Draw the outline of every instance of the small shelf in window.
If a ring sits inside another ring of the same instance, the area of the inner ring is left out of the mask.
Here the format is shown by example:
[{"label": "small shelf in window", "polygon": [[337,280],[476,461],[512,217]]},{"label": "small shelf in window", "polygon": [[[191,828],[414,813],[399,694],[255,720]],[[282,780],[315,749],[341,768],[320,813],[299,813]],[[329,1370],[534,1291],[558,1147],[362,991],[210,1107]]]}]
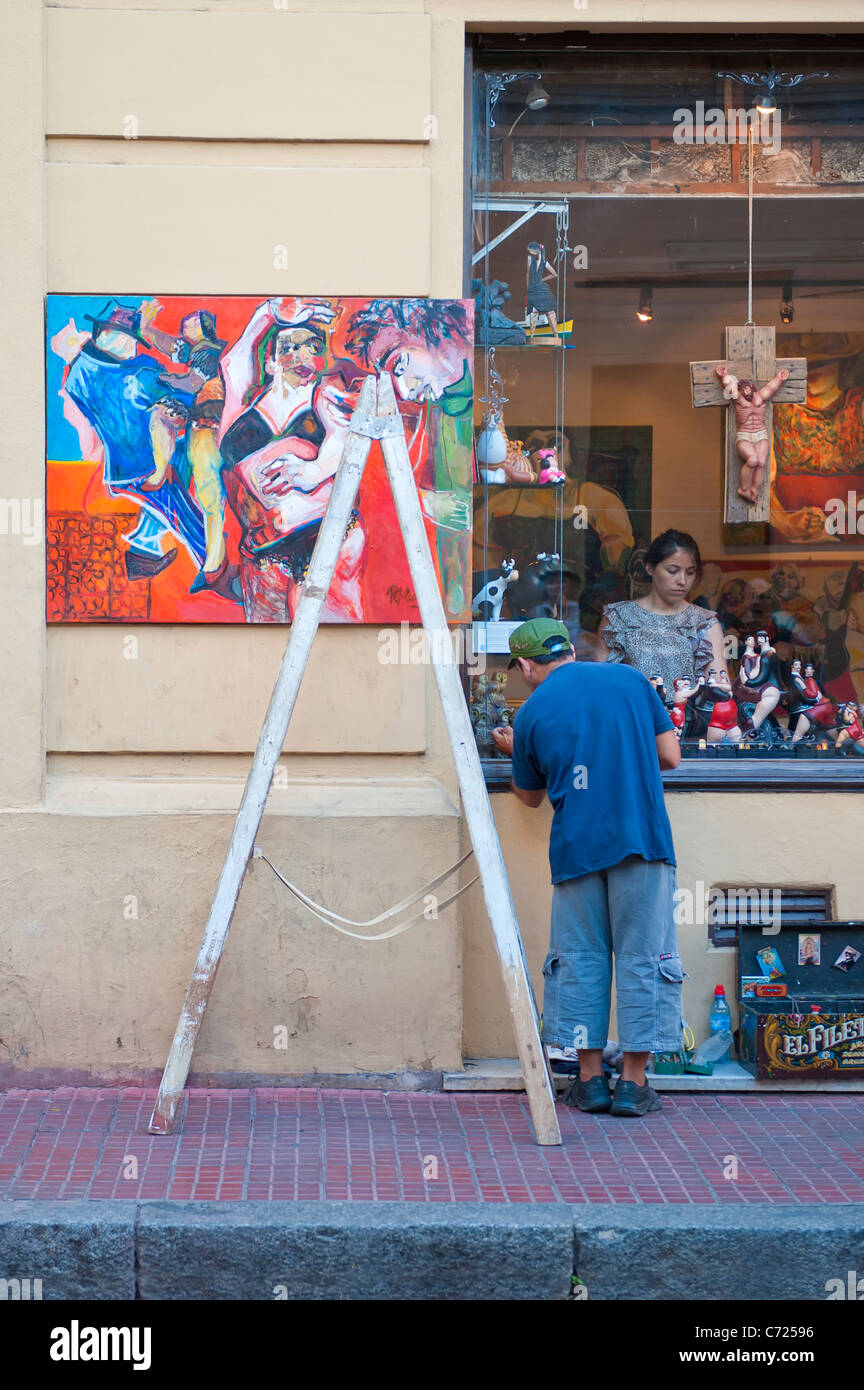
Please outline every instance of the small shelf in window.
[{"label": "small shelf in window", "polygon": [[[735,791],[769,792],[788,791],[845,791],[860,792],[864,785],[864,757],[853,763],[840,758],[822,760],[798,758],[785,760],[763,757],[752,759],[743,757],[734,761],[693,758],[684,758],[678,768],[661,774],[664,786],[669,791]],[[480,757],[487,788],[490,792],[508,790],[512,775],[512,763],[509,759]]]}]

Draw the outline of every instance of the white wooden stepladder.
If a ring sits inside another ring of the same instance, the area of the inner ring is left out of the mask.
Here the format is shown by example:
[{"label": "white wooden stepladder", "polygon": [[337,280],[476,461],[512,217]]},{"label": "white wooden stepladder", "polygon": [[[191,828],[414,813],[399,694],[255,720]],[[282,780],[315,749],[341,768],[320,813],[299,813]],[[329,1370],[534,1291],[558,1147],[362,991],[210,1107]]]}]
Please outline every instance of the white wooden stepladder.
[{"label": "white wooden stepladder", "polygon": [[276,768],[373,439],[380,441],[422,620],[430,640],[435,676],[458,776],[465,815],[474,850],[503,977],[537,1142],[542,1145],[561,1144],[551,1077],[539,1032],[539,1022],[505,866],[428,542],[401,419],[388,372],[365,380],[352,420],[326,512],[318,536],[248,778],[198,956],[169,1053],[149,1127],[152,1133],[169,1134],[187,1078],[196,1042]]}]

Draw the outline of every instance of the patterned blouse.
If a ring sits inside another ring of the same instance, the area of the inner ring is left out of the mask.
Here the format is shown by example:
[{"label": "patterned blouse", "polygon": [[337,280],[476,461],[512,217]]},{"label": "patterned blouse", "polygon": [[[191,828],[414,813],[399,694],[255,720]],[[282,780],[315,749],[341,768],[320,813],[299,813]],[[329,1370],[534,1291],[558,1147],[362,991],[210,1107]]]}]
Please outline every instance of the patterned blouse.
[{"label": "patterned blouse", "polygon": [[632,665],[649,677],[661,673],[667,693],[671,696],[674,678],[686,676],[692,684],[699,675],[707,675],[715,660],[710,634],[715,625],[720,629],[716,613],[691,603],[678,613],[662,614],[642,608],[634,599],[606,605],[604,609],[609,625],[603,632],[609,651],[608,661]]}]

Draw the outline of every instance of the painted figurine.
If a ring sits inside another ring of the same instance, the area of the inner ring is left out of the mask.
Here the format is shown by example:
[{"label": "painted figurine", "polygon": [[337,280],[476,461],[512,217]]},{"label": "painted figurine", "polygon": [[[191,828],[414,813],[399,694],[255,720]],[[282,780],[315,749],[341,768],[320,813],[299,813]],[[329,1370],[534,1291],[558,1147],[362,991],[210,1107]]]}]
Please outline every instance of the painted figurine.
[{"label": "painted figurine", "polygon": [[732,695],[731,683],[725,670],[710,669],[702,694],[708,719],[706,738],[709,743],[740,743],[743,736],[738,720],[738,705]]},{"label": "painted figurine", "polygon": [[503,484],[508,480],[503,465],[507,456],[508,440],[501,422],[501,415],[497,412],[491,412],[484,416],[481,430],[477,436],[474,447],[474,454],[481,480],[488,484]]},{"label": "painted figurine", "polygon": [[495,746],[492,737],[492,727],[487,710],[481,704],[471,705],[471,717],[478,751],[482,754],[491,754]]},{"label": "painted figurine", "polygon": [[836,739],[835,747],[839,750],[846,745],[851,745],[857,754],[864,756],[864,731],[861,724],[862,709],[853,702],[847,702],[838,707],[837,716],[841,727]]},{"label": "painted figurine", "polygon": [[472,617],[477,620],[486,622],[491,621],[496,622],[500,620],[504,599],[509,585],[519,579],[519,573],[515,566],[515,560],[511,558],[501,562],[499,569],[480,572],[475,581],[479,580],[480,586],[472,600]]},{"label": "painted figurine", "polygon": [[556,484],[566,481],[566,476],[564,472],[558,465],[557,452],[552,446],[533,450],[528,456],[541,484]]},{"label": "painted figurine", "polygon": [[738,495],[751,504],[758,502],[770,449],[770,442],[766,426],[766,405],[790,374],[787,369],[780,369],[771,380],[759,388],[749,379],[738,379],[729,372],[727,364],[723,363],[715,369],[723,384],[725,398],[734,403],[736,426],[736,448],[741,464]]},{"label": "painted figurine", "polygon": [[757,733],[776,707],[781,697],[782,691],[778,662],[775,649],[771,644],[767,632],[761,630],[754,636],[750,634],[745,639],[745,648],[733,689],[733,695],[739,704],[753,703],[755,707],[752,715],[743,726],[744,736],[753,735]]},{"label": "painted figurine", "polygon": [[802,676],[802,662],[796,659],[792,664],[788,697],[790,714],[789,723],[793,743],[800,742],[812,727],[826,731],[835,728],[837,720],[833,703],[824,695],[815,679],[815,669],[812,663],[806,663]]},{"label": "painted figurine", "polygon": [[507,727],[511,720],[511,712],[504,693],[504,686],[507,680],[507,672],[497,672],[494,678],[494,687],[486,673],[472,681],[472,692],[470,704],[470,712],[478,748],[481,753],[492,754],[496,751],[491,730],[496,727]]},{"label": "painted figurine", "polygon": [[662,674],[656,674],[649,677],[650,683],[665,706],[668,708],[670,702]]},{"label": "painted figurine", "polygon": [[557,321],[557,308],[555,296],[547,282],[551,280],[557,280],[557,271],[547,260],[544,246],[540,242],[531,241],[527,247],[527,283],[526,306],[529,319],[529,339],[533,341],[539,314],[545,314],[552,331],[551,345],[560,346]]},{"label": "painted figurine", "polygon": [[495,278],[487,287],[482,279],[476,278],[472,282],[472,293],[476,302],[476,315],[475,332],[478,346],[524,345],[527,341],[524,329],[517,323],[508,318],[502,310],[511,296],[507,283]]},{"label": "painted figurine", "polygon": [[527,454],[524,449],[523,440],[508,440],[508,448],[503,467],[507,481],[518,484],[529,484],[537,481],[537,476]]},{"label": "painted figurine", "polygon": [[502,670],[495,673],[493,677],[494,689],[490,697],[491,703],[497,715],[502,717],[506,711],[509,715],[509,705],[505,694],[505,690],[509,679],[507,670]]},{"label": "painted figurine", "polygon": [[698,683],[691,683],[687,677],[676,677],[673,681],[673,689],[672,702],[669,708],[669,714],[679,741],[682,737],[688,714],[687,703],[691,696],[695,694],[699,687]]}]

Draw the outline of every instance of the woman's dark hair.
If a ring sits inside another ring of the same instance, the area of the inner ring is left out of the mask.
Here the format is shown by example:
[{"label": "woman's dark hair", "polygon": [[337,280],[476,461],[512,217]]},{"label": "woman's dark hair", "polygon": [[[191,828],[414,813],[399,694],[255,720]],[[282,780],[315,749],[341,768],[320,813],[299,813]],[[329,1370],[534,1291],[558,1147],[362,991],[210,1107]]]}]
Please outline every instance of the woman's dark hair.
[{"label": "woman's dark hair", "polygon": [[699,547],[695,539],[689,534],[670,528],[653,539],[644,556],[643,561],[644,566],[654,568],[678,550],[688,551],[692,554],[698,571],[701,572],[702,565]]}]

